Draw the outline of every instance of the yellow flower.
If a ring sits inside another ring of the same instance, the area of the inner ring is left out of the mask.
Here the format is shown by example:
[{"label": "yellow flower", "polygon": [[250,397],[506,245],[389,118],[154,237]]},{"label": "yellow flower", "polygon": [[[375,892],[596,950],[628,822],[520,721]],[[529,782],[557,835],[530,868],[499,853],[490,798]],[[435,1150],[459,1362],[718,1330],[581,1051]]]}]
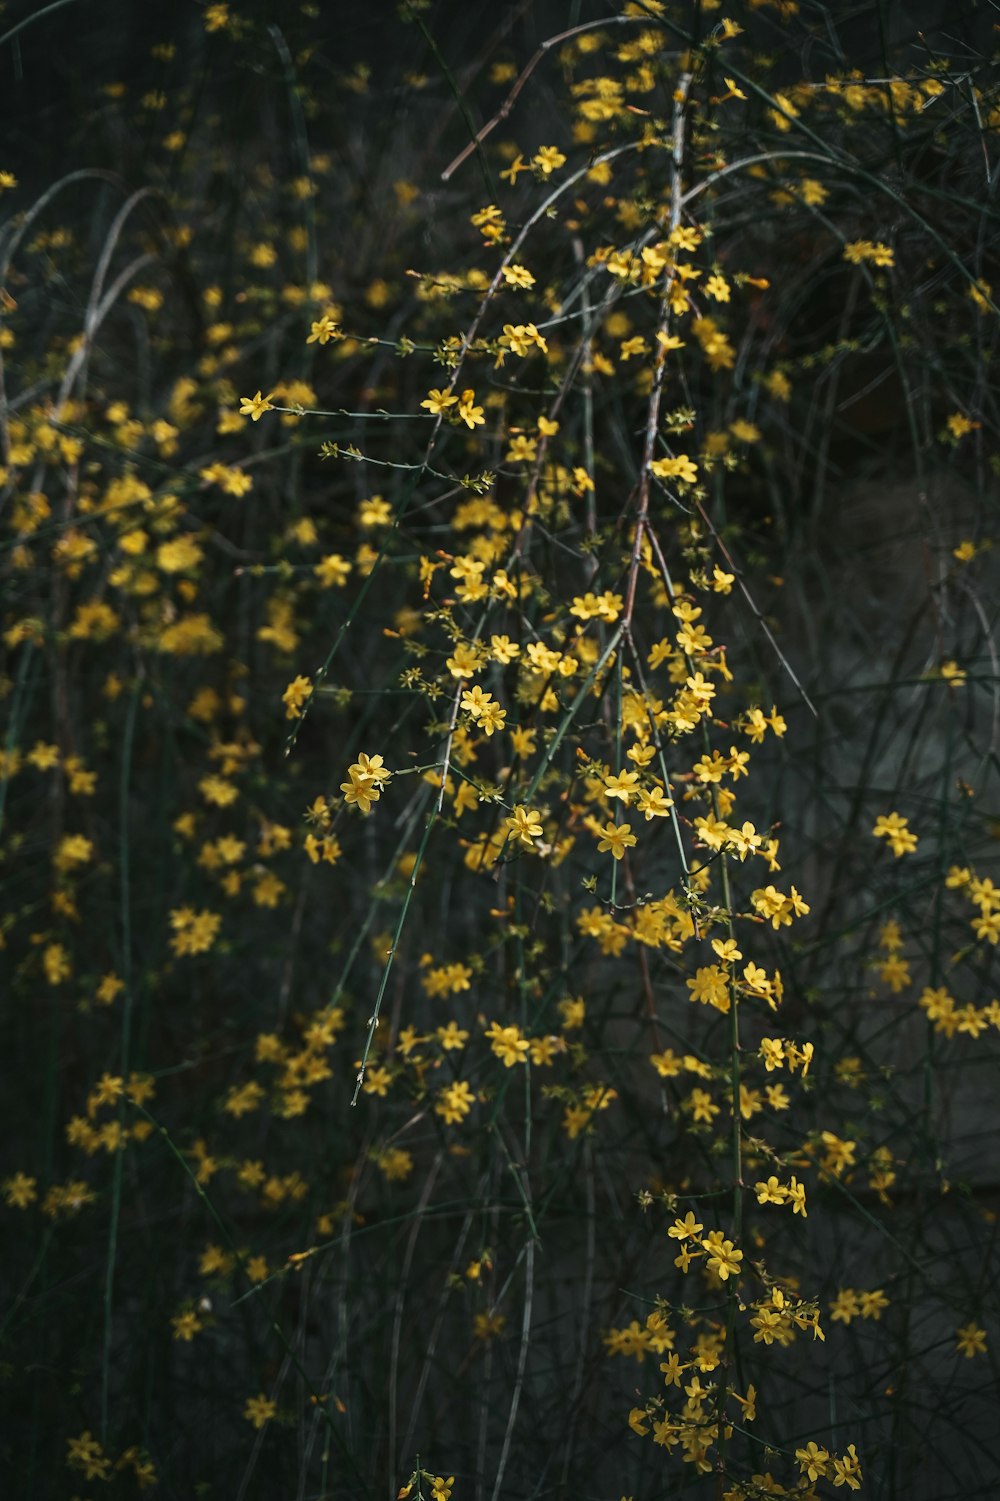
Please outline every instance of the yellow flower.
[{"label": "yellow flower", "polygon": [[866,261],[870,261],[877,266],[886,267],[894,265],[894,254],[891,248],[880,242],[874,243],[863,239],[845,244],[843,254],[845,259],[852,264],[861,264]]},{"label": "yellow flower", "polygon": [[485,417],[483,408],[475,404],[475,392],[471,388],[463,391],[458,407],[458,414],[460,418],[471,430],[477,426],[485,424]]},{"label": "yellow flower", "polygon": [[493,1053],[509,1068],[526,1061],[531,1045],[515,1024],[502,1028],[499,1022],[492,1022],[485,1032],[485,1036],[489,1039]]},{"label": "yellow flower", "polygon": [[429,390],[427,397],[419,404],[435,415],[446,412],[449,408],[457,404],[459,399],[450,389],[434,389]]},{"label": "yellow flower", "polygon": [[787,1201],[792,1204],[793,1213],[799,1214],[803,1217],[807,1217],[805,1188],[793,1174],[785,1191]]},{"label": "yellow flower", "polygon": [[170,911],[170,922],[174,931],[170,941],[173,952],[179,956],[192,955],[208,951],[213,945],[221,925],[221,916],[206,909],[197,914],[192,908],[186,907]]},{"label": "yellow flower", "polygon": [[973,1320],[969,1324],[958,1329],[957,1334],[956,1349],[969,1360],[978,1354],[986,1353],[987,1341],[986,1331],[978,1327]]},{"label": "yellow flower", "polygon": [[511,816],[506,818],[505,826],[513,839],[529,849],[533,848],[533,841],[541,837],[543,831],[539,814],[534,810],[521,805],[516,805]]},{"label": "yellow flower", "polygon": [[649,790],[639,790],[637,806],[639,811],[643,813],[647,822],[655,817],[664,817],[669,816],[670,809],[674,806],[672,799],[666,797],[663,790],[660,786],[656,786]]},{"label": "yellow flower", "polygon": [[[500,171],[500,179],[507,181],[513,186],[520,172],[528,170],[528,166],[519,152],[507,168]],[[507,82],[512,75],[497,76],[498,70],[508,65],[497,64],[491,72],[491,82]]]},{"label": "yellow flower", "polygon": [[454,1020],[450,1020],[447,1025],[436,1029],[436,1035],[441,1046],[447,1051],[463,1048],[468,1041],[469,1033],[466,1029],[460,1029]]},{"label": "yellow flower", "polygon": [[200,792],[207,802],[219,807],[226,807],[233,803],[239,796],[238,788],[234,784],[219,776],[212,774],[201,779],[198,784]]},{"label": "yellow flower", "polygon": [[475,721],[482,716],[492,699],[492,694],[484,691],[478,684],[469,689],[463,691],[461,699],[461,708],[471,716]]},{"label": "yellow flower", "polygon": [[836,1488],[845,1483],[851,1490],[860,1490],[862,1476],[860,1462],[856,1453],[855,1445],[851,1444],[848,1448],[846,1454],[841,1457],[834,1456],[832,1460],[833,1468],[833,1483]]},{"label": "yellow flower", "polygon": [[112,1463],[104,1453],[102,1446],[87,1429],[77,1437],[68,1441],[67,1457],[66,1462],[70,1467],[82,1469],[87,1480],[94,1479],[108,1480]]},{"label": "yellow flower", "polygon": [[446,664],[452,676],[460,679],[465,678],[471,678],[480,664],[481,656],[478,648],[470,644],[458,642],[451,657],[446,659]]},{"label": "yellow flower", "polygon": [[893,812],[878,817],[872,831],[875,837],[886,838],[896,858],[915,851],[918,842],[917,837],[908,827],[908,820],[897,813]]},{"label": "yellow flower", "polygon": [[181,572],[197,566],[203,559],[203,550],[194,539],[188,536],[184,536],[172,539],[159,545],[156,554],[156,562],[161,571],[171,574]]},{"label": "yellow flower", "polygon": [[72,972],[72,966],[68,955],[63,945],[58,943],[51,943],[44,949],[42,957],[43,967],[47,981],[51,986],[55,986],[68,979]]},{"label": "yellow flower", "polygon": [[24,1209],[37,1198],[37,1180],[20,1171],[0,1184],[7,1206]]},{"label": "yellow flower", "polygon": [[545,146],[540,148],[532,158],[531,163],[546,177],[566,163],[566,156],[554,146]]},{"label": "yellow flower", "polygon": [[720,1231],[712,1231],[701,1243],[702,1249],[708,1253],[707,1267],[716,1273],[723,1282],[733,1275],[738,1275],[741,1269],[740,1264],[744,1254],[734,1246],[733,1242],[723,1237]]},{"label": "yellow flower", "polygon": [[313,571],[322,588],[328,588],[332,586],[341,587],[345,585],[350,574],[352,565],[339,554],[333,553],[322,558],[314,567]]},{"label": "yellow flower", "polygon": [[610,798],[619,798],[628,806],[633,794],[636,790],[639,778],[638,772],[631,772],[624,770],[615,775],[607,775],[604,780],[604,788],[606,795]]},{"label": "yellow flower", "polygon": [[357,806],[362,813],[367,815],[370,811],[372,802],[378,801],[385,782],[391,778],[392,773],[385,769],[381,755],[369,756],[362,752],[358,761],[348,768],[349,781],[339,784],[345,795],[345,803]]},{"label": "yellow flower", "polygon": [[735,1398],[742,1408],[744,1420],[752,1423],[756,1417],[756,1389],[752,1383],[748,1385],[746,1398],[742,1397],[736,1392],[732,1392]]},{"label": "yellow flower", "polygon": [[658,478],[675,478],[683,485],[695,484],[698,477],[698,467],[686,454],[680,456],[663,458],[650,462],[650,472]]},{"label": "yellow flower", "polygon": [[684,1240],[698,1237],[703,1228],[703,1224],[698,1222],[693,1212],[688,1211],[684,1219],[676,1219],[673,1225],[666,1231],[669,1237],[679,1240]]},{"label": "yellow flower", "polygon": [[201,1330],[203,1326],[201,1321],[195,1312],[189,1310],[175,1316],[171,1319],[174,1340],[191,1343],[195,1334]]},{"label": "yellow flower", "polygon": [[374,528],[390,524],[392,517],[392,506],[380,495],[375,495],[360,501],[357,514],[359,525],[364,528]]},{"label": "yellow flower", "polygon": [[306,676],[298,675],[287,686],[282,696],[282,701],[285,706],[287,719],[294,720],[301,717],[303,705],[310,699],[313,690],[310,678]]},{"label": "yellow flower", "polygon": [[522,433],[511,436],[508,450],[505,456],[505,462],[533,462],[537,455],[537,440]]},{"label": "yellow flower", "polygon": [[786,1198],[786,1191],[775,1175],[771,1175],[765,1182],[759,1182],[755,1184],[758,1203],[762,1205],[770,1203],[782,1205]]},{"label": "yellow flower", "polygon": [[441,1089],[435,1104],[435,1112],[440,1115],[446,1124],[454,1124],[459,1122],[470,1112],[474,1098],[468,1084],[464,1081],[458,1081]]},{"label": "yellow flower", "polygon": [[505,324],[499,343],[502,349],[511,349],[519,358],[526,358],[533,347],[537,347],[545,354],[548,350],[547,342],[534,323],[521,325]]},{"label": "yellow flower", "polygon": [[273,410],[271,396],[263,397],[261,390],[258,390],[254,397],[241,397],[240,415],[249,415],[254,422],[259,421],[260,417],[267,411]]},{"label": "yellow flower", "polygon": [[513,642],[506,634],[493,634],[490,639],[490,656],[503,665],[507,665],[520,654],[520,644]]},{"label": "yellow flower", "polygon": [[93,842],[82,835],[67,835],[61,839],[53,856],[53,863],[56,869],[63,873],[71,871],[75,866],[87,863],[93,857]]},{"label": "yellow flower", "polygon": [[243,1415],[257,1429],[262,1429],[275,1415],[277,1408],[275,1401],[261,1394],[247,1400]]},{"label": "yellow flower", "polygon": [[562,1024],[563,1031],[572,1030],[582,1027],[585,1017],[585,1001],[581,998],[573,998],[560,1001],[558,1008],[563,1019]]},{"label": "yellow flower", "polygon": [[981,424],[970,419],[960,412],[954,412],[946,420],[946,426],[953,437],[957,440],[972,431],[979,428]]},{"label": "yellow flower", "polygon": [[881,1288],[868,1291],[861,1291],[859,1295],[859,1312],[861,1317],[870,1318],[876,1321],[880,1320],[882,1311],[890,1305],[890,1301]]},{"label": "yellow flower", "polygon": [[969,284],[967,293],[981,313],[987,312],[991,307],[990,299],[992,291],[992,284],[981,278]]},{"label": "yellow flower", "polygon": [[310,343],[317,342],[324,345],[332,339],[337,339],[341,337],[339,326],[332,314],[328,312],[323,314],[320,319],[311,323],[311,331],[305,342]]},{"label": "yellow flower", "polygon": [[778,107],[767,111],[775,125],[779,130],[787,132],[791,127],[791,118],[797,117],[800,112],[786,94],[777,91],[774,96],[775,103]]},{"label": "yellow flower", "polygon": [[610,851],[616,860],[621,860],[627,847],[635,846],[637,841],[627,822],[617,826],[609,820],[601,832],[597,849],[601,852]]},{"label": "yellow flower", "polygon": [[38,740],[26,757],[27,762],[40,771],[48,770],[58,766],[60,757],[58,747]]},{"label": "yellow flower", "polygon": [[805,1474],[810,1481],[815,1481],[826,1476],[828,1472],[829,1452],[811,1440],[808,1445],[795,1451],[795,1456],[799,1463],[801,1473]]}]

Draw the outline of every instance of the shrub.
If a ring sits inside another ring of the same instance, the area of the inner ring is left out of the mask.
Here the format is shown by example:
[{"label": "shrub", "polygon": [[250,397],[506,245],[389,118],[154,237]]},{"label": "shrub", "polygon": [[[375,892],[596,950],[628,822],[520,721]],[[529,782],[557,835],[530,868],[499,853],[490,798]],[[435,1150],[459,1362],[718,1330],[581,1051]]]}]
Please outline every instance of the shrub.
[{"label": "shrub", "polygon": [[940,38],[880,31],[844,43],[836,14],[803,2],[720,9],[631,0],[612,16],[522,6],[466,65],[430,6],[409,0],[363,60],[338,65],[328,19],[309,5],[290,18],[262,3],[206,6],[200,29],[155,42],[135,88],[106,78],[68,172],[31,193],[10,163],[2,235],[3,915],[9,1096],[4,1466],[41,1497],[85,1480],[179,1495],[611,1495],[824,1496],[839,1488],[932,1498],[991,1494],[996,1183],[995,1037],[997,692],[991,516],[997,476],[992,182],[1000,100],[973,21],[958,63]]}]

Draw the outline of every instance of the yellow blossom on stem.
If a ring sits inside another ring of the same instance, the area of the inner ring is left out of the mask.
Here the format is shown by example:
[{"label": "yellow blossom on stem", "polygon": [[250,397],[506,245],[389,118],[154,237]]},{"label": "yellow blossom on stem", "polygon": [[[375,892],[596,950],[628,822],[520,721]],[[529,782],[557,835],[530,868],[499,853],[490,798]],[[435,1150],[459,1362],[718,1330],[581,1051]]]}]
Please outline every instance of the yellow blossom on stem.
[{"label": "yellow blossom on stem", "polygon": [[449,389],[440,389],[434,388],[429,391],[427,397],[419,404],[434,415],[438,415],[447,412],[449,408],[458,404],[459,398]]},{"label": "yellow blossom on stem", "polygon": [[262,392],[258,390],[254,397],[241,397],[240,415],[249,415],[252,421],[257,422],[265,412],[273,410],[271,396],[266,397],[262,396]]},{"label": "yellow blossom on stem", "polygon": [[534,848],[534,841],[541,837],[543,830],[539,815],[536,811],[521,805],[516,805],[512,814],[506,818],[505,825],[511,837],[527,848]]},{"label": "yellow blossom on stem", "polygon": [[565,164],[566,157],[556,146],[542,146],[531,159],[531,165],[535,166],[543,175],[547,176]]},{"label": "yellow blossom on stem", "polygon": [[957,1330],[956,1349],[964,1356],[969,1359],[973,1358],[978,1354],[985,1354],[987,1347],[987,1340],[986,1331],[977,1326],[975,1322],[971,1322]]},{"label": "yellow blossom on stem", "polygon": [[628,824],[616,825],[609,820],[600,833],[598,848],[600,852],[610,851],[615,860],[621,860],[624,856],[626,848],[635,846],[637,841]]},{"label": "yellow blossom on stem", "polygon": [[658,478],[667,479],[675,479],[684,486],[696,483],[698,476],[698,466],[686,454],[674,457],[666,457],[650,461],[650,472]]},{"label": "yellow blossom on stem", "polygon": [[701,1243],[702,1249],[706,1251],[708,1257],[707,1264],[710,1270],[714,1271],[722,1281],[740,1273],[743,1252],[735,1247],[733,1242],[726,1238],[718,1231],[712,1231]]},{"label": "yellow blossom on stem", "polygon": [[21,1172],[17,1172],[0,1185],[7,1206],[22,1209],[26,1208],[37,1199],[37,1180]]},{"label": "yellow blossom on stem", "polygon": [[917,837],[908,827],[908,819],[895,812],[878,816],[872,831],[874,837],[885,838],[897,858],[915,851],[918,842]]},{"label": "yellow blossom on stem", "polygon": [[362,753],[357,762],[348,767],[348,781],[340,784],[345,803],[356,806],[363,814],[369,814],[372,803],[379,800],[384,785],[391,777],[392,773],[384,766],[383,757],[379,754],[372,756]]},{"label": "yellow blossom on stem", "polygon": [[475,404],[475,392],[471,388],[463,391],[458,406],[458,416],[471,430],[485,423],[485,417],[483,407]]},{"label": "yellow blossom on stem", "polygon": [[504,1064],[507,1068],[526,1061],[529,1053],[530,1044],[516,1025],[501,1026],[499,1022],[492,1022],[485,1032],[485,1036],[489,1039],[492,1051]]},{"label": "yellow blossom on stem", "polygon": [[285,706],[286,718],[293,720],[301,717],[303,705],[311,698],[313,689],[311,681],[308,677],[299,675],[288,684],[282,696],[282,701]]},{"label": "yellow blossom on stem", "polygon": [[171,1322],[174,1340],[191,1343],[195,1334],[203,1328],[202,1322],[194,1311],[188,1310],[172,1318]]},{"label": "yellow blossom on stem", "polygon": [[274,1416],[277,1410],[276,1402],[265,1395],[261,1394],[255,1397],[247,1399],[243,1415],[257,1429],[263,1428]]}]

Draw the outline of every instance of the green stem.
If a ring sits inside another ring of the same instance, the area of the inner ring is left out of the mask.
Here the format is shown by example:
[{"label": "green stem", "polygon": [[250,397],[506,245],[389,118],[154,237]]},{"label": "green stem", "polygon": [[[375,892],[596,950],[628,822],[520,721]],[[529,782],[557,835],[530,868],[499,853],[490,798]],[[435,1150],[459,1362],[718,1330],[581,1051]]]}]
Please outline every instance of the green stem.
[{"label": "green stem", "polygon": [[140,672],[133,689],[125,724],[119,792],[119,821],[122,978],[124,982],[120,1057],[119,1066],[124,1086],[119,1104],[118,1121],[122,1135],[115,1155],[103,1300],[103,1344],[101,1378],[100,1424],[102,1442],[107,1443],[108,1431],[114,1284],[117,1258],[125,1150],[125,1124],[128,1102],[126,1097],[131,1033],[132,1008],[131,925],[129,820],[129,795],[136,720],[144,680]]}]

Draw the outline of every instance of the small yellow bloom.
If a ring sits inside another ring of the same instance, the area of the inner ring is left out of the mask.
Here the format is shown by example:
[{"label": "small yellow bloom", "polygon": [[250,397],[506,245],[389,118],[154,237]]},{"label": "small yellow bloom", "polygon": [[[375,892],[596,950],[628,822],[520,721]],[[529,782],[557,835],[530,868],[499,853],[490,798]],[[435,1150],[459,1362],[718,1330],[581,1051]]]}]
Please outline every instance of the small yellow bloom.
[{"label": "small yellow bloom", "polygon": [[623,770],[616,775],[607,775],[604,780],[604,789],[607,797],[621,799],[627,806],[636,791],[640,773]]},{"label": "small yellow bloom", "polygon": [[970,432],[980,428],[981,424],[977,421],[972,420],[960,412],[954,412],[946,420],[946,425],[952,437],[958,440]]},{"label": "small yellow bloom", "polygon": [[24,1209],[37,1198],[37,1180],[21,1172],[18,1172],[0,1184],[0,1189],[3,1193],[7,1206]]},{"label": "small yellow bloom", "polygon": [[609,820],[604,827],[599,839],[598,848],[600,852],[610,851],[616,860],[621,860],[627,847],[635,846],[637,842],[636,837],[632,832],[627,822],[617,826]]},{"label": "small yellow bloom", "polygon": [[532,158],[531,163],[546,177],[565,164],[566,156],[554,146],[545,146],[540,148]]},{"label": "small yellow bloom", "polygon": [[345,795],[344,800],[347,805],[356,805],[363,814],[369,814],[372,803],[379,800],[384,783],[390,779],[392,774],[384,767],[382,755],[369,756],[362,752],[358,761],[347,768],[349,781],[339,784]]},{"label": "small yellow bloom", "polygon": [[286,718],[293,720],[301,718],[303,705],[310,699],[313,690],[311,681],[307,676],[299,675],[290,682],[283,693],[282,698],[286,711]]},{"label": "small yellow bloom", "polygon": [[534,810],[521,805],[516,805],[511,816],[506,818],[505,827],[513,839],[529,849],[534,847],[533,841],[541,837],[543,831],[539,814]]},{"label": "small yellow bloom", "polygon": [[195,1334],[201,1330],[203,1326],[201,1321],[196,1313],[189,1310],[173,1317],[171,1321],[174,1340],[191,1343]]},{"label": "small yellow bloom", "polygon": [[908,827],[908,819],[894,812],[878,817],[872,831],[875,837],[886,838],[896,858],[915,851],[918,842],[917,837]]},{"label": "small yellow bloom", "polygon": [[310,343],[317,342],[324,345],[332,339],[338,339],[342,336],[337,322],[331,313],[324,313],[321,318],[311,323],[311,331],[305,342]]},{"label": "small yellow bloom", "polygon": [[261,390],[258,390],[254,397],[241,397],[240,415],[249,415],[254,422],[258,421],[264,412],[273,410],[271,396],[263,397]]},{"label": "small yellow bloom", "polygon": [[277,1410],[277,1406],[274,1400],[261,1394],[256,1397],[247,1399],[243,1415],[257,1429],[262,1429],[274,1416]]},{"label": "small yellow bloom", "polygon": [[535,284],[535,276],[523,266],[518,264],[511,265],[502,267],[502,274],[507,284],[516,288],[527,289]]},{"label": "small yellow bloom", "polygon": [[650,463],[650,472],[658,478],[668,479],[672,478],[676,479],[683,485],[695,484],[698,477],[698,467],[687,455],[673,457],[668,457],[655,460]]},{"label": "small yellow bloom", "polygon": [[458,406],[458,415],[472,431],[476,426],[485,424],[485,416],[483,407],[475,404],[475,392],[471,388],[463,391]]},{"label": "small yellow bloom", "polygon": [[421,407],[436,415],[446,412],[449,408],[457,404],[459,399],[450,389],[444,389],[432,388],[425,399],[420,403]]},{"label": "small yellow bloom", "polygon": [[956,1348],[961,1354],[970,1359],[986,1352],[987,1344],[986,1331],[976,1325],[974,1321],[957,1330]]}]

